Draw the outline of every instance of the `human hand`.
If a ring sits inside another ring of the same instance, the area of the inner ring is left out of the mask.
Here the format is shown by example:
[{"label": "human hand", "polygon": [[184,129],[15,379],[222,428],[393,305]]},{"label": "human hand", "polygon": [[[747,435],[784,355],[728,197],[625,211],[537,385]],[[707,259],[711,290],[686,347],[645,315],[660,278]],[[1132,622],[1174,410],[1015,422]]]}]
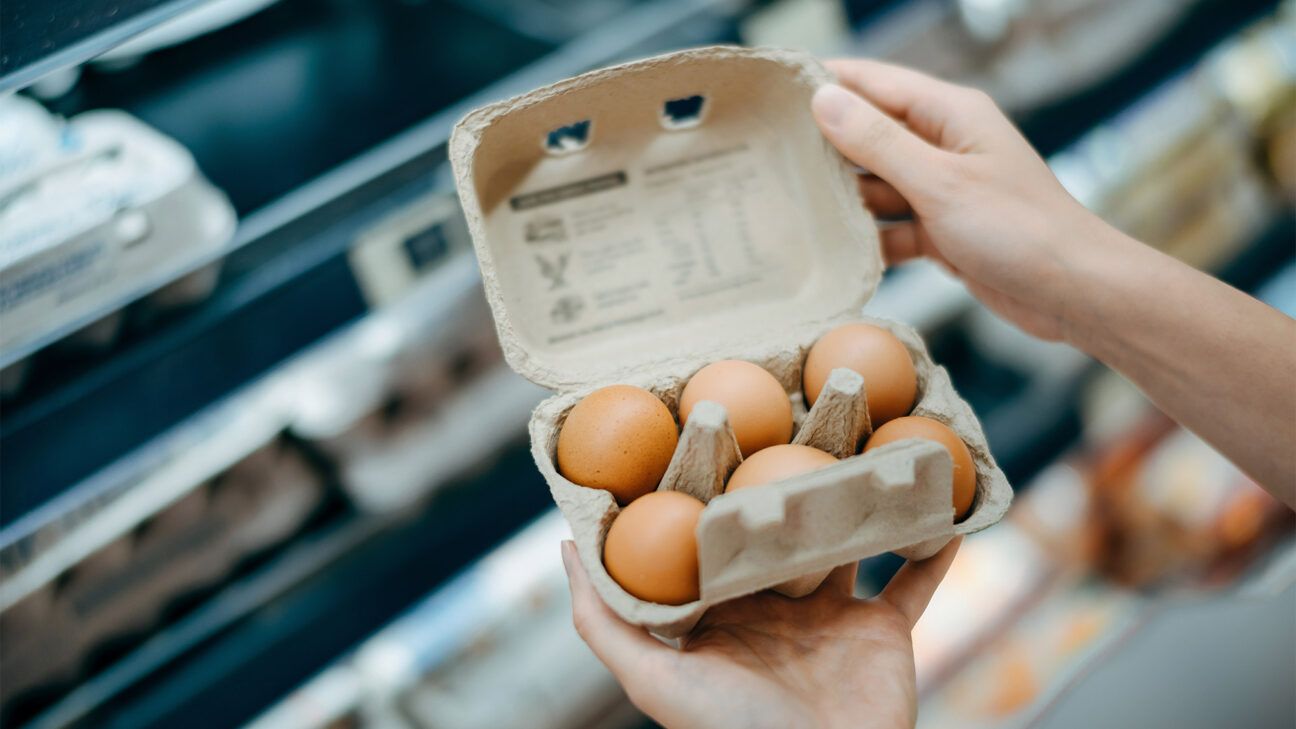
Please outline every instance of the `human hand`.
[{"label": "human hand", "polygon": [[1115,257],[1113,247],[1128,255],[1131,242],[1074,200],[1018,131],[984,92],[951,84],[912,70],[870,60],[840,60],[827,63],[842,85],[827,84],[815,94],[811,109],[825,136],[851,161],[870,172],[859,179],[865,205],[880,219],[912,218],[882,227],[884,255],[890,264],[925,255],[949,267],[985,305],[1036,336],[1056,340],[1066,336],[1071,314],[1087,294],[1078,272]]},{"label": "human hand", "polygon": [[597,595],[571,541],[562,544],[562,557],[570,580],[575,628],[625,689],[631,701],[651,718],[669,728],[746,729],[804,727],[912,727],[916,719],[916,684],[911,632],[955,556],[961,538],[957,538],[938,554],[922,562],[905,564],[878,597],[864,601],[853,597],[856,564],[836,568],[815,593],[797,600],[767,591],[712,606],[677,650],[620,619]]}]

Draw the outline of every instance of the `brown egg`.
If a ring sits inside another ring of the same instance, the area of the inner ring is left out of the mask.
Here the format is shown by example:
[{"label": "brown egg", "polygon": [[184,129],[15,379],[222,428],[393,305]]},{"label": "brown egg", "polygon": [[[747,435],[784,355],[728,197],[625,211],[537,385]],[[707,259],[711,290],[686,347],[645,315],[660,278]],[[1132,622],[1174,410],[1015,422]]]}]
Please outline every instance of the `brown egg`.
[{"label": "brown egg", "polygon": [[846,368],[857,371],[864,379],[870,419],[874,429],[890,420],[908,414],[913,407],[917,390],[917,376],[907,348],[893,334],[879,327],[862,323],[853,323],[841,326],[823,335],[811,348],[803,368],[803,388],[807,404],[813,405],[833,369]]},{"label": "brown egg", "polygon": [[953,463],[953,505],[955,513],[955,521],[962,519],[971,507],[976,491],[976,473],[971,455],[965,443],[945,424],[930,418],[919,416],[906,416],[890,421],[874,432],[865,445],[863,452],[897,441],[914,438],[931,440],[940,443],[950,452]]},{"label": "brown egg", "polygon": [[734,471],[725,488],[726,493],[739,489],[770,483],[812,471],[838,462],[837,458],[821,450],[808,446],[793,444],[773,446],[759,451],[741,463]]},{"label": "brown egg", "polygon": [[685,424],[693,407],[700,401],[713,401],[725,407],[742,455],[746,457],[764,448],[790,442],[792,433],[793,421],[791,404],[786,392],[775,377],[757,365],[740,360],[723,360],[706,366],[693,375],[685,387],[681,396],[679,411],[681,425]]},{"label": "brown egg", "polygon": [[557,447],[557,469],[570,481],[583,486],[608,490],[622,506],[656,489],[670,462],[678,441],[678,429],[668,408],[655,395],[641,388],[625,385],[614,385],[594,391],[574,406],[568,414],[559,435]]},{"label": "brown egg", "polygon": [[648,494],[636,500],[621,511],[611,525],[604,544],[603,557],[606,570],[622,588],[639,599],[662,604],[677,605],[693,601],[699,598],[699,571],[696,529],[704,504],[699,500],[681,492],[661,491]]}]

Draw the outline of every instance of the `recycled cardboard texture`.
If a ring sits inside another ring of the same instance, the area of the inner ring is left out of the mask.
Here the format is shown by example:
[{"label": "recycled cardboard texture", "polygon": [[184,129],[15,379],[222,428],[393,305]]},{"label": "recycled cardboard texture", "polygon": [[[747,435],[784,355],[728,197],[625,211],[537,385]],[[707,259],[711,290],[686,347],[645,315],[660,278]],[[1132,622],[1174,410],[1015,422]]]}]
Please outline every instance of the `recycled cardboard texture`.
[{"label": "recycled cardboard texture", "polygon": [[[593,389],[617,382],[645,387],[676,411],[687,378],[707,363],[726,358],[749,360],[772,372],[790,395],[798,428],[793,441],[852,455],[871,431],[864,402],[867,383],[855,373],[839,369],[809,414],[799,393],[802,363],[810,345],[832,327],[853,320],[880,280],[882,267],[876,227],[859,203],[852,169],[825,141],[807,112],[814,89],[831,76],[806,54],[769,49],[705,48],[596,71],[473,112],[456,127],[449,152],[504,352],[512,367],[531,380],[560,392],[536,408],[530,426],[533,454],[572,530],[582,560],[602,598],[623,618],[670,637],[686,633],[711,604],[771,586],[796,596],[813,590],[830,568],[885,551],[927,557],[956,534],[980,530],[1002,518],[1012,492],[991,456],[978,423],[912,329],[892,322],[864,318],[897,334],[915,360],[920,392],[914,412],[949,424],[969,446],[978,472],[976,501],[967,519],[953,525],[950,457],[938,444],[907,440],[782,483],[721,495],[723,483],[740,459],[722,407],[713,403],[695,410],[660,488],[685,491],[709,503],[698,526],[701,600],[680,607],[647,603],[625,593],[602,568],[601,545],[619,509],[609,493],[572,484],[557,472],[553,454],[566,411]],[[699,117],[672,124],[665,101],[703,97]],[[585,121],[585,140],[547,145],[563,127],[579,130]]]}]

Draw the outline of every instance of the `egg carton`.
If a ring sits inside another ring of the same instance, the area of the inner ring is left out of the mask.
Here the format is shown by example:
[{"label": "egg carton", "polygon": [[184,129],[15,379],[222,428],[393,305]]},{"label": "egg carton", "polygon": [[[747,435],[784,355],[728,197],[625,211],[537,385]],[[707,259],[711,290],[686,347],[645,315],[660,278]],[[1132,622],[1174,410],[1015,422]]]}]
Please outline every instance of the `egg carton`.
[{"label": "egg carton", "polygon": [[39,693],[80,680],[115,645],[133,644],[172,619],[187,604],[226,581],[243,559],[277,547],[304,525],[326,496],[322,480],[303,456],[280,440],[274,440],[191,491],[0,611],[0,657],[7,674],[0,688],[0,712],[29,692]]},{"label": "egg carton", "polygon": [[[46,114],[39,106],[16,96],[0,100],[0,178],[0,311],[7,325],[0,329],[0,364],[5,367],[0,396],[19,392],[32,355],[49,344],[75,352],[106,350],[116,342],[128,319],[148,321],[171,309],[204,300],[215,287],[220,269],[219,253],[233,236],[237,216],[228,199],[205,179],[186,149],[122,110],[93,110],[66,121]],[[138,300],[128,315],[126,304]]]},{"label": "egg carton", "polygon": [[[855,456],[870,431],[862,376],[836,369],[814,407],[807,410],[800,392],[802,363],[813,341],[834,327],[854,320],[879,283],[883,267],[876,225],[859,202],[853,169],[822,137],[809,114],[810,97],[831,75],[810,56],[794,51],[714,47],[679,52],[593,72],[476,110],[459,122],[449,150],[505,357],[516,372],[558,393],[535,409],[530,425],[534,457],[572,531],[583,563],[601,597],[621,617],[669,638],[687,633],[710,605],[771,587],[796,597],[814,590],[831,568],[890,550],[916,560],[935,553],[954,536],[988,527],[1004,516],[1013,492],[993,460],[978,421],[911,328],[894,322],[863,319],[891,331],[905,344],[916,366],[919,392],[913,413],[944,421],[968,444],[978,474],[975,502],[964,520],[954,523],[951,458],[938,443],[910,439]],[[558,436],[567,412],[591,391],[612,384],[633,384],[652,391],[677,415],[680,393],[690,376],[709,362],[737,358],[758,364],[778,378],[792,402],[796,426],[793,442],[819,447],[845,459],[826,468],[764,487],[723,494],[723,483],[741,459],[723,407],[703,402],[694,409],[658,490],[682,490],[706,502],[697,529],[701,598],[679,606],[650,603],[627,594],[601,564],[604,538],[620,510],[610,492],[578,486],[560,475],[554,463]]]}]

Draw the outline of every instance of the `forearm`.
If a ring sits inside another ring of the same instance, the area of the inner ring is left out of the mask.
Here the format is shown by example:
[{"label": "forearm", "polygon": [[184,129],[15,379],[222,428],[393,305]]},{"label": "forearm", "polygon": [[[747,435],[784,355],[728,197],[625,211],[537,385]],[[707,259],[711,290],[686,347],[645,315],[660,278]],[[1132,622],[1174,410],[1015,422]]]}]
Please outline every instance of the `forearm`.
[{"label": "forearm", "polygon": [[1132,380],[1162,411],[1203,438],[1286,504],[1296,509],[1296,320],[1180,262],[1112,231],[1103,248],[1120,249],[1122,256],[1099,255],[1076,267],[1075,292],[1068,316],[1067,340]]}]

